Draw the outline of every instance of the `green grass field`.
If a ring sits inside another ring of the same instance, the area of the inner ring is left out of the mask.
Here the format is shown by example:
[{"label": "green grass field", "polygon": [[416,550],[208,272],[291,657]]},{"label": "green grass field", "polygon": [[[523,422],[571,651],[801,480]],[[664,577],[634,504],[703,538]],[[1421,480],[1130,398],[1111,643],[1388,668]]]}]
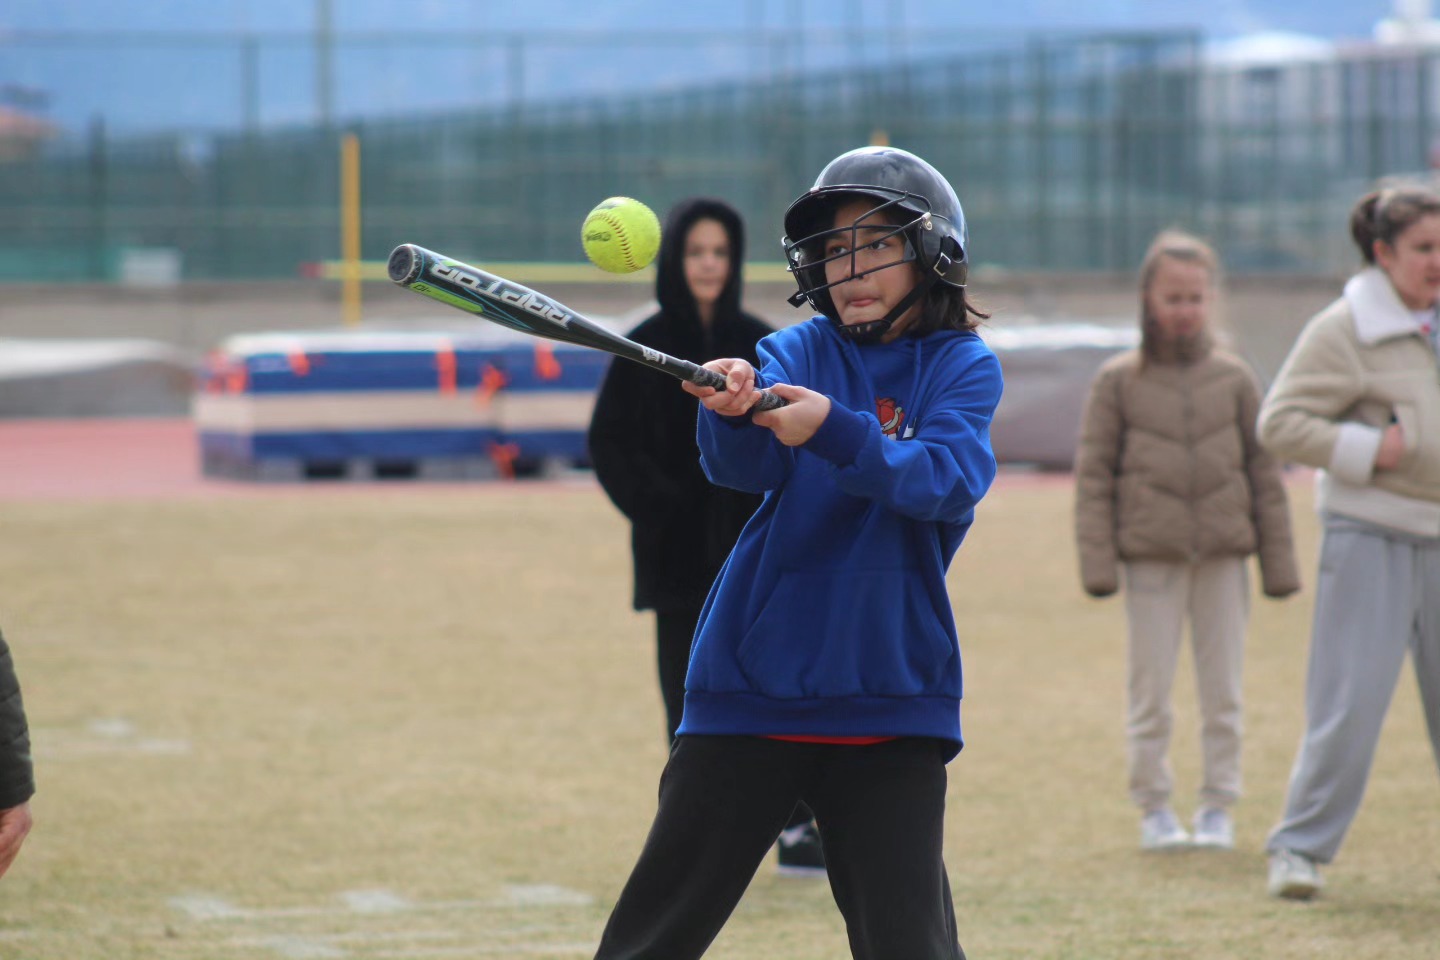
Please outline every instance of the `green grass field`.
[{"label": "green grass field", "polygon": [[[0,957],[33,960],[588,957],[648,827],[665,750],[649,617],[630,612],[626,528],[596,487],[575,485],[336,487],[220,500],[0,504],[0,620],[16,655],[33,730],[39,785],[35,831],[0,889]],[[1024,958],[1435,958],[1440,940],[1440,793],[1409,666],[1390,715],[1366,802],[1319,902],[1287,904],[1265,897],[1262,840],[1277,814],[1298,735],[1311,596],[1255,604],[1247,665],[1246,797],[1237,809],[1239,850],[1144,856],[1124,785],[1122,606],[1085,599],[1075,577],[1067,484],[1020,480],[993,491],[950,576],[967,668],[966,749],[952,765],[947,854],[964,944],[973,960]],[[808,960],[848,957],[839,917],[824,883],[777,878],[767,862],[710,957]],[[1181,816],[1192,810],[1199,752],[1189,663],[1178,678],[1176,760]],[[1294,508],[1306,580],[1312,583],[1317,532],[1306,485],[1296,485]]]}]

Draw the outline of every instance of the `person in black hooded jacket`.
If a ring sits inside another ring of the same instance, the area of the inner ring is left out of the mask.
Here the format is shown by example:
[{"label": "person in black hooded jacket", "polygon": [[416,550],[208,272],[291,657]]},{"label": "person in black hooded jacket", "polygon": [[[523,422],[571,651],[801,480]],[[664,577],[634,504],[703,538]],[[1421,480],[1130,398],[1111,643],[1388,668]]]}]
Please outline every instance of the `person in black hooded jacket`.
[{"label": "person in black hooded jacket", "polygon": [[[675,388],[673,380],[637,364],[613,361],[599,390],[588,433],[590,459],[602,488],[631,523],[635,610],[655,610],[658,672],[669,738],[672,744],[683,713],[684,686],[694,632],[710,587],[762,497],[711,484],[702,471],[696,437],[698,400]],[[719,356],[741,357],[756,363],[756,342],[773,331],[763,321],[741,310],[744,227],[737,210],[721,200],[701,197],[680,201],[668,213],[657,263],[656,293],[659,309],[627,335],[636,342],[700,364]],[[801,804],[777,845],[780,872],[796,876],[824,876],[823,855],[811,812]]]},{"label": "person in black hooded jacket", "polygon": [[[658,673],[671,744],[681,720],[691,644],[702,607],[717,574],[762,497],[711,484],[701,468],[696,433],[699,401],[675,387],[671,379],[636,364],[612,361],[598,395],[588,434],[590,458],[602,488],[631,523],[635,609],[656,611]],[[657,265],[656,291],[659,310],[627,335],[636,342],[700,364],[717,357],[738,357],[756,363],[756,342],[773,331],[764,322],[740,309],[745,230],[738,212],[724,201],[702,197],[679,201],[667,214]],[[824,877],[823,851],[811,811],[801,803],[780,837],[777,848],[780,873],[800,877]]]},{"label": "person in black hooded jacket", "polygon": [[35,792],[28,728],[19,686],[9,649],[2,634],[0,634],[0,876],[4,875],[17,855],[32,823],[28,801]]},{"label": "person in black hooded jacket", "polygon": [[[589,452],[597,477],[608,496],[631,523],[635,610],[656,610],[658,672],[669,737],[673,741],[683,708],[684,682],[694,630],[707,593],[746,522],[761,502],[759,496],[712,485],[702,472],[696,440],[697,400],[674,387],[672,380],[640,365],[613,361],[600,388],[588,433]],[[737,211],[721,200],[694,197],[677,203],[667,217],[657,264],[656,294],[660,309],[628,334],[633,341],[699,364],[717,356],[756,357],[755,343],[773,330],[740,308],[745,231]]]}]

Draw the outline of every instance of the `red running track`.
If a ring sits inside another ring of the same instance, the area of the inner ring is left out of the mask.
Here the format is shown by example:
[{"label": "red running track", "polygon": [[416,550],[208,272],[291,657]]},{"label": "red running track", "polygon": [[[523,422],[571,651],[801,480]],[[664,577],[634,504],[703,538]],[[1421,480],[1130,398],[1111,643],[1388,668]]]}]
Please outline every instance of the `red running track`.
[{"label": "red running track", "polygon": [[99,419],[43,420],[0,420],[0,500],[122,498],[162,498],[208,496],[240,489],[239,485],[207,480],[200,475],[193,427],[188,419]]},{"label": "red running track", "polygon": [[[198,447],[193,424],[188,418],[89,419],[0,419],[0,501],[208,498],[323,495],[331,497],[381,488],[403,495],[408,491],[433,495],[446,492],[478,492],[497,489],[494,483],[391,480],[282,483],[241,481],[206,477],[200,473]],[[552,494],[558,489],[589,489],[595,483],[590,475],[584,474],[551,481],[524,481],[522,487]]]},{"label": "red running track", "polygon": [[[163,499],[226,496],[264,496],[318,493],[333,497],[340,489],[364,490],[382,486],[392,490],[424,491],[429,495],[445,489],[474,492],[495,486],[482,482],[439,483],[396,480],[363,482],[255,483],[208,478],[201,475],[194,427],[187,418],[156,419],[62,419],[0,420],[0,501],[119,499]],[[999,483],[1006,486],[1036,483],[1070,483],[1070,474],[1002,471]],[[539,491],[554,491],[557,486],[586,490],[593,479],[523,482],[523,486]]]}]

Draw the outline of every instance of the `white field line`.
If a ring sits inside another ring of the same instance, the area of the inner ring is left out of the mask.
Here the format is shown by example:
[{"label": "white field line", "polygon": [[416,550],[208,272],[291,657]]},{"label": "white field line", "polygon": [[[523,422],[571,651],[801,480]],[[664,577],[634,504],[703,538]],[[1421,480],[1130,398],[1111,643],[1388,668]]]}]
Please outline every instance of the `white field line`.
[{"label": "white field line", "polygon": [[133,755],[174,756],[191,754],[192,747],[189,741],[148,738],[127,742],[79,742],[59,743],[51,741],[43,741],[36,746],[35,753],[45,760],[58,761],[74,758],[86,758],[104,755]]},{"label": "white field line", "polygon": [[[415,930],[368,933],[355,932],[334,934],[262,935],[235,937],[217,944],[207,944],[206,949],[261,950],[274,952],[290,960],[341,960],[355,956],[371,958],[437,957],[504,954],[549,956],[579,954],[592,955],[596,943],[515,944],[515,937],[556,936],[564,924],[528,924],[479,931]],[[453,942],[454,946],[418,946],[427,943],[434,944],[444,941]]]},{"label": "white field line", "polygon": [[573,942],[549,944],[497,944],[473,943],[448,947],[405,947],[400,949],[366,950],[361,955],[353,954],[344,949],[308,938],[296,937],[272,937],[245,944],[234,943],[223,945],[267,950],[277,953],[288,960],[345,960],[358,955],[366,960],[409,960],[413,958],[431,958],[489,956],[569,956],[573,955],[592,956],[597,946],[596,942]]},{"label": "white field line", "polygon": [[520,955],[551,956],[572,955],[593,956],[599,943],[579,943],[518,945],[485,945],[450,948],[441,948],[372,953],[366,957],[382,960],[393,958],[400,960],[427,957],[462,957],[482,955],[498,955],[511,956]]},{"label": "white field line", "polygon": [[[305,934],[302,939],[319,943],[338,945],[351,944],[374,944],[387,942],[440,941],[508,936],[541,934],[552,935],[568,925],[562,922],[512,925],[478,930],[410,930],[369,933],[360,932]],[[243,947],[263,945],[282,939],[292,939],[289,935],[258,934],[233,937],[222,942],[228,946]]]},{"label": "white field line", "polygon": [[61,759],[111,754],[184,755],[192,752],[192,744],[186,739],[142,736],[133,722],[123,718],[96,718],[87,723],[84,730],[44,728],[32,729],[32,745],[36,753],[47,759]]},{"label": "white field line", "polygon": [[351,956],[348,952],[340,948],[316,941],[314,938],[298,936],[272,936],[258,939],[241,946],[272,951],[290,960],[338,960]]},{"label": "white field line", "polygon": [[413,902],[386,890],[359,890],[340,893],[342,905],[327,907],[267,908],[255,909],[239,907],[221,898],[201,893],[171,897],[170,905],[199,921],[226,920],[250,920],[434,912],[469,910],[497,910],[540,907],[583,907],[593,904],[593,898],[586,894],[555,885],[538,884],[508,887],[500,897],[489,899]]},{"label": "white field line", "polygon": [[573,934],[567,921],[496,924],[492,929],[456,931],[418,930],[376,932],[267,933],[263,928],[267,922],[301,919],[324,919],[354,922],[363,917],[404,916],[462,911],[488,912],[521,910],[534,916],[535,908],[572,908],[592,905],[592,897],[555,884],[508,886],[500,896],[490,899],[414,902],[386,889],[360,889],[340,892],[337,906],[255,909],[243,908],[211,894],[196,893],[172,898],[169,904],[198,922],[221,921],[228,926],[253,924],[261,927],[207,946],[211,949],[272,952],[288,960],[344,960],[351,957],[390,958],[498,955],[565,956],[593,953],[594,943],[514,944],[515,938],[560,937]]}]

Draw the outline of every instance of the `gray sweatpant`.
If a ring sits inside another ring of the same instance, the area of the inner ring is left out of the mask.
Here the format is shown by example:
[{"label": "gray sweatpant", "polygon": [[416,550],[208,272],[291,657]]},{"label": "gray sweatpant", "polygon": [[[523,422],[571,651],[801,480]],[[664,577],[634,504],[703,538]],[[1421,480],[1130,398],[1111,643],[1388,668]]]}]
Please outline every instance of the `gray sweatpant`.
[{"label": "gray sweatpant", "polygon": [[1291,774],[1283,818],[1267,839],[1267,850],[1289,849],[1326,864],[1334,858],[1361,803],[1382,725],[1408,649],[1412,654],[1432,748],[1440,766],[1440,540],[1417,538],[1331,515],[1325,521],[1306,686],[1306,730]]}]

